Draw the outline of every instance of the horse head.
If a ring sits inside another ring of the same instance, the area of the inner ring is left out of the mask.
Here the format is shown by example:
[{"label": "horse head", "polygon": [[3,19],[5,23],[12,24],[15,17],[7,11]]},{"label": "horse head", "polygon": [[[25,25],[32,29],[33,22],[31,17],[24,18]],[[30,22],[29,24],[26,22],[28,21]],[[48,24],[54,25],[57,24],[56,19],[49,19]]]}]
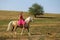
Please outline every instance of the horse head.
[{"label": "horse head", "polygon": [[30,16],[29,17],[25,19],[25,21],[26,23],[33,22],[33,18],[34,17]]}]

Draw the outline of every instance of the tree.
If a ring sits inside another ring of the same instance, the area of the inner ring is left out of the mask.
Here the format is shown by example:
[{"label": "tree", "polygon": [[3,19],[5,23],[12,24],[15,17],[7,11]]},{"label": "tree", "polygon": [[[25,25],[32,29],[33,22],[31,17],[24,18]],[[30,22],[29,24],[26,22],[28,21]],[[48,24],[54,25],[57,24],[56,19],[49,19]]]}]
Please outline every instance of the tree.
[{"label": "tree", "polygon": [[36,2],[35,4],[31,5],[33,6],[29,8],[29,13],[35,16],[36,18],[36,15],[43,15],[43,11],[44,13],[43,8],[42,6],[37,4]]}]

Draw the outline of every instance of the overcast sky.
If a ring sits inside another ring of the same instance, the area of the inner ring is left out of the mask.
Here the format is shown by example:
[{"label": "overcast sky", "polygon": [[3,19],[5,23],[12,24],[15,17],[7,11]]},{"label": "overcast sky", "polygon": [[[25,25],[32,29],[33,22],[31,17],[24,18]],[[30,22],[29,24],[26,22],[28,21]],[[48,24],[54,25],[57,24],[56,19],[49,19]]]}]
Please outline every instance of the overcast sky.
[{"label": "overcast sky", "polygon": [[32,6],[32,4],[37,3],[40,5],[42,5],[44,7],[44,11],[50,13],[60,13],[60,0],[0,0],[0,10],[8,10],[13,11],[11,10],[16,11],[28,11],[30,9],[28,8]]}]

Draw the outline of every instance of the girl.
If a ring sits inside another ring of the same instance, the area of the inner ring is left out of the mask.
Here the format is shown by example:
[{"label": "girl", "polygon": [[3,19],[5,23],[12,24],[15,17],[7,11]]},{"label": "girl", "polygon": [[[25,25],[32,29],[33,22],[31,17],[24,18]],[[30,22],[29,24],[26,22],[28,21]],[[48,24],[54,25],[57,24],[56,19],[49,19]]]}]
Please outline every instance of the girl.
[{"label": "girl", "polygon": [[24,27],[25,21],[22,14],[24,13],[22,11],[20,15],[19,14],[18,26],[23,25]]}]

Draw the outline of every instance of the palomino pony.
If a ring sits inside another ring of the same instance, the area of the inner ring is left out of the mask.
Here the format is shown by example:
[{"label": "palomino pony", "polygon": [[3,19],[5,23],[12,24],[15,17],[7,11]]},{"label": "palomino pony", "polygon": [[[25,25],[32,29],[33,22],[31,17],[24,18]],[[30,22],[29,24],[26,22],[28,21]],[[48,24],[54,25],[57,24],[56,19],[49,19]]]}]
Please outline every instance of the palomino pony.
[{"label": "palomino pony", "polygon": [[[28,33],[29,36],[30,34],[29,29],[29,25],[32,20],[33,22],[33,17],[29,16],[29,17],[25,19],[26,24],[25,24],[23,28],[22,26],[21,36],[23,34],[23,30],[26,29],[27,29]],[[14,31],[18,28],[16,27],[19,27],[17,23],[19,21],[10,21],[8,25],[7,31],[11,30],[9,31]],[[21,27],[20,26],[20,28],[21,28]]]}]

